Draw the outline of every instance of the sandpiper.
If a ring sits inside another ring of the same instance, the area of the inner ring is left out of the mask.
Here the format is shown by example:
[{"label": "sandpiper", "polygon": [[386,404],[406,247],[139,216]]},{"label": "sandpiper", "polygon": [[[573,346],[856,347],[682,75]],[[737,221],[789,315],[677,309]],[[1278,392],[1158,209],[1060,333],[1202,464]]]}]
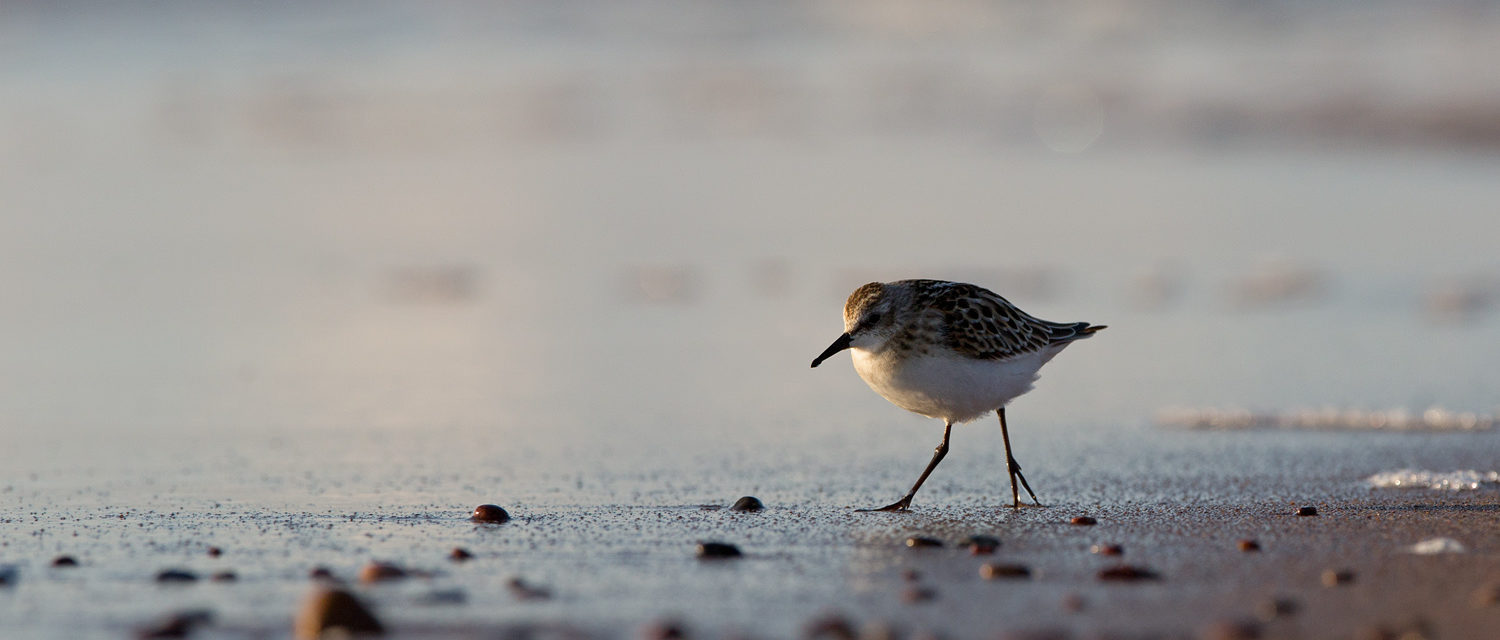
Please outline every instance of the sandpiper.
[{"label": "sandpiper", "polygon": [[888,506],[864,511],[907,511],[915,493],[948,452],[952,424],[969,422],[993,410],[999,417],[1015,509],[1021,507],[1017,479],[1037,506],[1041,506],[1010,450],[1005,405],[1031,389],[1041,367],[1069,344],[1105,328],[1085,322],[1059,323],[1038,319],[1018,309],[1000,295],[973,284],[919,279],[862,285],[849,296],[844,309],[844,333],[811,363],[813,368],[840,351],[850,349],[855,370],[872,389],[897,406],[925,416],[944,420],[944,435],[929,464],[906,495]]}]

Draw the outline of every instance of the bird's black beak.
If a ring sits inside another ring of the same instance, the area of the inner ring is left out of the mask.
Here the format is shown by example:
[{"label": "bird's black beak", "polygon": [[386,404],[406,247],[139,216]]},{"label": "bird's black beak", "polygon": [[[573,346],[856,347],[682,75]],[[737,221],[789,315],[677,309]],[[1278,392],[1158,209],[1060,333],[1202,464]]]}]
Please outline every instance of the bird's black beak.
[{"label": "bird's black beak", "polygon": [[815,368],[822,362],[833,355],[851,347],[852,337],[849,333],[844,333],[816,358],[812,362],[811,366]]}]

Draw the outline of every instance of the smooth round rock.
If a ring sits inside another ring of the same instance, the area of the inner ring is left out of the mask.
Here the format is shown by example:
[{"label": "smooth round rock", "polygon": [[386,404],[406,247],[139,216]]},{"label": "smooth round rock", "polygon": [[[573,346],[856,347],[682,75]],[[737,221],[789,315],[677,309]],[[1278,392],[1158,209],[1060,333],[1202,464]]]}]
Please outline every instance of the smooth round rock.
[{"label": "smooth round rock", "polygon": [[1298,509],[1296,513],[1297,516],[1318,516],[1318,510],[1313,506],[1303,506]]},{"label": "smooth round rock", "polygon": [[1321,578],[1322,584],[1326,587],[1333,587],[1350,584],[1354,581],[1355,575],[1352,571],[1346,570],[1330,570],[1323,571]]},{"label": "smooth round rock", "polygon": [[155,581],[159,583],[188,583],[197,581],[199,576],[189,571],[178,569],[169,569],[159,572],[155,577]]},{"label": "smooth round rock", "polygon": [[1027,566],[1018,564],[998,563],[986,563],[980,567],[980,573],[981,577],[987,580],[1023,578],[1030,578],[1031,572]]},{"label": "smooth round rock", "polygon": [[1097,524],[1097,520],[1090,516],[1078,516],[1070,519],[1070,524],[1082,526],[1091,526]]},{"label": "smooth round rock", "polygon": [[1124,551],[1122,546],[1117,544],[1096,544],[1091,547],[1090,552],[1096,554],[1106,556],[1119,556],[1123,555]]},{"label": "smooth round rock", "polygon": [[1263,621],[1270,621],[1277,618],[1289,617],[1296,614],[1301,609],[1297,601],[1289,598],[1272,598],[1260,602],[1256,607],[1256,613]]},{"label": "smooth round rock", "polygon": [[78,561],[73,556],[67,555],[63,555],[55,557],[51,562],[51,566],[61,568],[78,566]]},{"label": "smooth round rock", "polygon": [[731,544],[719,542],[704,542],[697,545],[696,556],[702,559],[714,559],[737,558],[742,556],[741,551],[735,546]]},{"label": "smooth round rock", "polygon": [[461,547],[456,547],[451,550],[449,557],[451,561],[458,562],[462,562],[474,558],[473,554]]},{"label": "smooth round rock", "polygon": [[369,609],[349,592],[338,589],[319,589],[306,599],[294,622],[294,636],[302,640],[315,640],[322,637],[325,631],[337,629],[348,635],[382,635],[385,629]]},{"label": "smooth round rock", "polygon": [[920,536],[913,536],[906,539],[905,545],[910,548],[940,548],[944,546],[943,542],[935,538]]},{"label": "smooth round rock", "polygon": [[961,545],[967,547],[972,555],[985,555],[992,554],[1001,544],[1000,540],[991,536],[975,534],[968,537],[961,541]]},{"label": "smooth round rock", "polygon": [[1105,581],[1118,581],[1127,582],[1160,579],[1159,575],[1150,569],[1129,565],[1120,565],[1102,570],[1097,575],[1098,579]]},{"label": "smooth round rock", "polygon": [[1247,552],[1257,552],[1261,550],[1261,547],[1257,540],[1250,539],[1242,539],[1237,542],[1237,547],[1240,551]]},{"label": "smooth round rock", "polygon": [[937,595],[936,591],[928,587],[912,586],[904,590],[902,594],[902,600],[907,603],[917,603],[930,601],[935,599]]},{"label": "smooth round rock", "polygon": [[223,550],[219,547],[215,546],[211,546],[207,548],[206,552],[209,557],[215,558],[219,557],[223,554]]},{"label": "smooth round rock", "polygon": [[731,511],[740,512],[757,512],[764,509],[764,505],[759,499],[752,496],[744,496],[737,500],[730,508]]},{"label": "smooth round rock", "polygon": [[509,514],[502,508],[496,505],[490,504],[483,504],[475,508],[470,518],[472,522],[496,524],[507,522],[510,518]]},{"label": "smooth round rock", "polygon": [[409,575],[404,569],[392,564],[380,562],[373,562],[364,566],[359,573],[359,581],[365,583],[374,583],[405,578]]}]

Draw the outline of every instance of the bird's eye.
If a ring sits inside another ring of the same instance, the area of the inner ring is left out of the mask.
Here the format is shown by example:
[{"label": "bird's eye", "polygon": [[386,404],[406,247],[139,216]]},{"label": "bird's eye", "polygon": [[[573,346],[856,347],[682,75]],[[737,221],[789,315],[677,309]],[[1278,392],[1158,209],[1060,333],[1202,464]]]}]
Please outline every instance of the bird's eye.
[{"label": "bird's eye", "polygon": [[873,325],[879,323],[882,317],[880,313],[875,313],[868,316],[867,317],[864,324],[869,325]]}]

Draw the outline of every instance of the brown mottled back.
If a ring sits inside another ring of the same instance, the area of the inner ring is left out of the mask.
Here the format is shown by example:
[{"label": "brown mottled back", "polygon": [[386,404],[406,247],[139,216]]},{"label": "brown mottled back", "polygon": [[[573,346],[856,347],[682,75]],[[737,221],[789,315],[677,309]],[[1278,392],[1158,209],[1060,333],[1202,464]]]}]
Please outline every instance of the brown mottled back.
[{"label": "brown mottled back", "polygon": [[927,309],[923,317],[909,325],[910,331],[923,331],[938,328],[943,344],[954,351],[973,358],[989,360],[1001,360],[1086,336],[1096,329],[1085,322],[1071,323],[1057,323],[1038,319],[1018,309],[1001,296],[984,288],[969,284],[931,280],[909,280],[894,284],[910,285],[916,296],[914,307]]}]

